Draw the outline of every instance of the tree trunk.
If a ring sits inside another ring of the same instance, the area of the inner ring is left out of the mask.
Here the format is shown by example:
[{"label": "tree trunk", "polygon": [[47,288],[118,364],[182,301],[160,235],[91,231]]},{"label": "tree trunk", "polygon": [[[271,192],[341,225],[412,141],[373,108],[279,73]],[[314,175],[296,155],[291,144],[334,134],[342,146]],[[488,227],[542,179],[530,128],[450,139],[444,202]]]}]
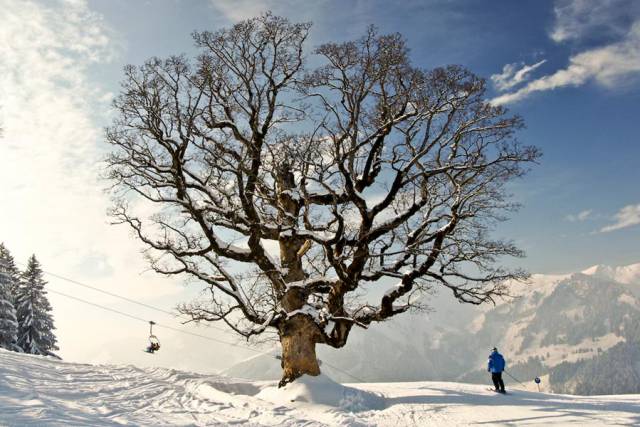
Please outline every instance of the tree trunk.
[{"label": "tree trunk", "polygon": [[319,335],[318,327],[312,319],[305,315],[296,315],[290,319],[281,327],[279,332],[282,349],[282,354],[281,365],[283,369],[283,376],[278,386],[281,387],[291,382],[304,375],[316,376],[320,374],[319,364],[316,355],[315,348]]}]

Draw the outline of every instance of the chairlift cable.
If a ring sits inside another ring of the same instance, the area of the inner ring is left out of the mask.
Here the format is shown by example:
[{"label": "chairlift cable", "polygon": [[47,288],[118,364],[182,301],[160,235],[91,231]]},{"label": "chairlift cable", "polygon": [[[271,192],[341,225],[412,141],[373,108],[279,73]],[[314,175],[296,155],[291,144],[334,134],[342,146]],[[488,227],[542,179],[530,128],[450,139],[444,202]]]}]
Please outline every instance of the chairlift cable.
[{"label": "chairlift cable", "polygon": [[[89,301],[58,291],[49,288],[48,291],[92,306],[124,316],[149,324],[149,320],[134,315]],[[204,335],[195,333],[177,328],[167,325],[154,322],[155,326],[185,334],[194,336],[227,345],[245,349],[258,353],[264,353],[252,348],[239,345]]]},{"label": "chairlift cable", "polygon": [[[244,346],[196,333],[180,329],[167,325],[154,322],[154,325],[166,329],[200,338],[234,347],[239,348],[263,355],[270,355],[272,351],[265,352],[246,346]],[[51,289],[47,290],[51,292],[74,300],[80,302],[112,312],[148,324],[149,320],[118,310],[92,302],[58,291]],[[365,382],[365,381],[323,360],[323,364],[337,371],[354,379],[359,382]]]},{"label": "chairlift cable", "polygon": [[[75,280],[46,270],[42,270],[45,274],[67,282],[73,284],[87,288],[128,302],[134,304],[169,315],[173,317],[178,317],[180,314],[142,302],[108,291]],[[209,324],[203,324],[204,326],[227,333],[231,333],[229,330]],[[21,262],[16,264],[24,265]]]}]

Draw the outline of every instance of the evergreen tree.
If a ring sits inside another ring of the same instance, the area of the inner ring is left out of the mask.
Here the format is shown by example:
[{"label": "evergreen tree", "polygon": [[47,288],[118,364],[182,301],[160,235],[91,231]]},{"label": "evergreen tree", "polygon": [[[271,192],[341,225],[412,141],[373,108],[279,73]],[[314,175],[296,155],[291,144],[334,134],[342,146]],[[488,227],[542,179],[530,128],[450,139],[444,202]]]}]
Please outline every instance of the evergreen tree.
[{"label": "evergreen tree", "polygon": [[16,317],[16,311],[13,303],[13,299],[10,290],[13,283],[7,263],[0,257],[0,347],[10,350],[20,351],[17,342],[18,325]]},{"label": "evergreen tree", "polygon": [[17,311],[19,327],[18,338],[18,345],[27,353],[43,355],[53,355],[52,351],[57,350],[53,321],[51,313],[51,306],[46,295],[44,287],[46,283],[43,278],[43,272],[34,254],[29,260],[26,270],[23,274],[18,293]]},{"label": "evergreen tree", "polygon": [[17,299],[18,288],[20,283],[21,275],[20,271],[16,265],[13,257],[8,249],[4,244],[5,243],[0,243],[0,262],[3,262],[4,265],[3,270],[6,275],[8,275],[9,285],[9,291],[11,296],[11,300],[14,306],[16,305]]}]

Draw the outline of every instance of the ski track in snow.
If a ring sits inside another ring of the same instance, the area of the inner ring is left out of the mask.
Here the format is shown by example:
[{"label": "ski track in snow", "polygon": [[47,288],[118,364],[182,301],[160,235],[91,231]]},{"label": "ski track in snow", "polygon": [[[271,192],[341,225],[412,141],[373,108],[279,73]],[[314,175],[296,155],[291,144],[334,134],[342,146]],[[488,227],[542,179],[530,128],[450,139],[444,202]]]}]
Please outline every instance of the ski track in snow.
[{"label": "ski track in snow", "polygon": [[[206,375],[161,368],[139,368],[132,366],[91,365],[70,363],[0,350],[0,425],[18,426],[29,425],[63,426],[74,425],[109,426],[117,425],[298,426],[427,426],[474,425],[640,425],[640,395],[582,397],[515,391],[505,397],[486,390],[486,386],[435,382],[350,384],[351,390],[358,389],[369,395],[385,396],[383,408],[355,412],[311,402],[298,401],[281,404],[259,399],[257,395],[288,399],[288,395],[272,388],[275,382],[253,382],[214,375]],[[309,387],[341,387],[323,382],[310,382]]]}]

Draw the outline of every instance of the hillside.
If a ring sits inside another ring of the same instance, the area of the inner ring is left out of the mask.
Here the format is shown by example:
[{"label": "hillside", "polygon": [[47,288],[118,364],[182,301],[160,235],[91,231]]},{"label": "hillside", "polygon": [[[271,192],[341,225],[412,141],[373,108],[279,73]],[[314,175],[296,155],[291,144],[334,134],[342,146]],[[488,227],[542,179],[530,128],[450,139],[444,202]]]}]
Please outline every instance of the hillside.
[{"label": "hillside", "polygon": [[207,375],[156,368],[143,369],[130,366],[97,366],[69,363],[41,357],[24,355],[0,350],[0,424],[12,426],[37,425],[57,426],[76,425],[106,426],[132,424],[137,425],[174,425],[323,426],[368,426],[469,425],[473,424],[502,425],[516,423],[520,425],[563,424],[586,425],[637,425],[640,421],[640,396],[611,396],[590,398],[515,391],[505,396],[495,394],[478,385],[430,382],[362,384],[343,386],[324,376],[297,382],[278,391],[272,382],[251,382],[213,375]]},{"label": "hillside", "polygon": [[[549,388],[554,391],[582,394],[603,394],[634,393],[640,391],[640,370],[630,362],[632,354],[640,341],[638,331],[640,320],[640,301],[636,293],[627,285],[603,276],[577,273],[557,281],[551,285],[540,289],[533,288],[512,304],[503,304],[479,316],[476,320],[473,336],[466,337],[470,346],[493,341],[510,357],[511,370],[517,377],[530,378],[549,374]],[[461,377],[467,381],[483,378],[484,372],[480,370]],[[600,366],[600,371],[607,370],[605,375],[594,375],[594,366]],[[476,364],[481,364],[484,358],[477,358]]]},{"label": "hillside", "polygon": [[[435,312],[418,315],[402,316],[382,324],[374,325],[364,332],[357,328],[346,347],[338,351],[318,346],[318,356],[329,364],[323,370],[343,381],[352,381],[353,377],[332,370],[331,365],[338,367],[365,381],[439,380],[484,383],[488,381],[484,366],[491,347],[498,346],[507,358],[510,372],[534,390],[533,377],[543,377],[543,390],[565,393],[590,395],[601,394],[640,393],[640,366],[635,361],[640,351],[640,264],[621,267],[595,266],[582,272],[560,275],[533,275],[531,283],[514,287],[513,292],[518,296],[515,300],[479,308],[453,303],[448,295],[439,295],[431,302]],[[269,356],[258,356],[228,369],[227,374],[255,379],[275,379],[279,374],[278,361]]]}]

